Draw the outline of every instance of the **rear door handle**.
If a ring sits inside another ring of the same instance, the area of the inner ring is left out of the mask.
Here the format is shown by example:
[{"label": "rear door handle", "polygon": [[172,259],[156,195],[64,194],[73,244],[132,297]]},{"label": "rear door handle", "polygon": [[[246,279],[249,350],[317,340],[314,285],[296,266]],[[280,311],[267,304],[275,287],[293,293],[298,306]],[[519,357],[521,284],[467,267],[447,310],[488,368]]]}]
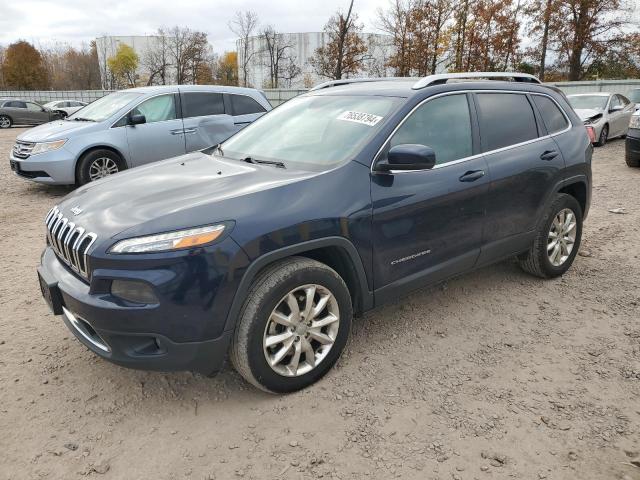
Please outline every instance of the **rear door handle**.
[{"label": "rear door handle", "polygon": [[172,135],[182,135],[184,132],[185,131],[181,129],[177,129],[175,130],[171,130],[170,133]]},{"label": "rear door handle", "polygon": [[472,182],[477,180],[483,177],[485,174],[484,170],[477,170],[473,171],[468,171],[460,177],[458,178],[462,182]]},{"label": "rear door handle", "polygon": [[194,128],[185,128],[184,131],[185,134],[194,134],[199,129],[196,127],[192,127]]},{"label": "rear door handle", "polygon": [[554,159],[558,154],[558,152],[554,150],[547,150],[540,155],[540,159],[548,161]]}]

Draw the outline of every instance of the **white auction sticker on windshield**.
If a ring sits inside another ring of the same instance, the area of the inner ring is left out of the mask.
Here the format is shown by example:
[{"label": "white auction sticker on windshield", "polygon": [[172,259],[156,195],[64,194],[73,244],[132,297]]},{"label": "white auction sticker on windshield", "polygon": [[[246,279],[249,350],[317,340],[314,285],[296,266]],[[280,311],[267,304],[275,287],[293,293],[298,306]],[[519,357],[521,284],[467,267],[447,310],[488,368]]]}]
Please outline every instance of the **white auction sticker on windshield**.
[{"label": "white auction sticker on windshield", "polygon": [[384,117],[371,114],[359,112],[351,111],[346,111],[339,115],[336,119],[358,123],[370,126],[376,125]]}]

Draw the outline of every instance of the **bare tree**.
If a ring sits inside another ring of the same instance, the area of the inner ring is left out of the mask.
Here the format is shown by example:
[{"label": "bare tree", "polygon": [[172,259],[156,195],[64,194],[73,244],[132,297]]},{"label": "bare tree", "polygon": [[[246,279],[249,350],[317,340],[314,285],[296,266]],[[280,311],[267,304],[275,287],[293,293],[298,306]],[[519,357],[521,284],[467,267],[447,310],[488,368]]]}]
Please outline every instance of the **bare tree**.
[{"label": "bare tree", "polygon": [[228,25],[232,32],[236,34],[239,38],[240,46],[240,56],[239,61],[240,65],[242,86],[248,86],[248,75],[249,65],[256,53],[251,37],[252,37],[259,24],[258,17],[256,13],[252,11],[237,11],[234,17]]},{"label": "bare tree", "polygon": [[0,47],[0,88],[4,88],[5,86],[4,75],[3,70],[3,66],[5,58],[5,54],[6,50],[1,44]]},{"label": "bare tree", "polygon": [[395,53],[391,57],[388,63],[395,71],[395,76],[409,76],[412,68],[412,29],[410,12],[414,10],[415,0],[392,0],[390,8],[387,10],[378,9],[378,25],[381,30],[392,36]]},{"label": "bare tree", "polygon": [[290,84],[295,77],[302,72],[293,70],[291,65],[295,64],[295,58],[290,55],[292,45],[288,40],[285,35],[279,33],[271,26],[267,26],[261,31],[261,36],[264,47],[262,51],[263,63],[269,70],[269,80],[267,83],[267,88],[278,88],[281,79],[285,79]]},{"label": "bare tree", "polygon": [[158,28],[157,35],[151,47],[147,50],[142,59],[142,63],[150,75],[147,81],[147,85],[166,85],[169,79],[171,63],[168,36],[166,32],[163,28]]},{"label": "bare tree", "polygon": [[338,12],[330,18],[324,29],[328,39],[327,43],[316,50],[310,62],[318,75],[334,79],[340,79],[357,73],[363,69],[364,63],[368,56],[367,46],[361,36],[363,26],[357,23],[357,16],[353,11],[353,0],[351,0],[347,13]]},{"label": "bare tree", "polygon": [[193,31],[186,27],[176,26],[166,30],[167,46],[170,60],[174,70],[175,78],[175,83],[180,84],[195,83],[198,77],[198,71],[206,63],[210,48],[207,39],[207,34],[203,32]]}]

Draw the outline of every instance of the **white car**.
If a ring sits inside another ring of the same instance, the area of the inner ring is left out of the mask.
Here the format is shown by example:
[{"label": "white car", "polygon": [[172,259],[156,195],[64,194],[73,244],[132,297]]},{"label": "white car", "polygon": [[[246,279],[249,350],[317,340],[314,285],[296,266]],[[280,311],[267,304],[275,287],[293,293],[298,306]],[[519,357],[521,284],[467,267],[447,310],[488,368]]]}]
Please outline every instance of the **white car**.
[{"label": "white car", "polygon": [[612,93],[597,92],[589,93],[568,95],[568,100],[578,116],[583,122],[592,136],[594,145],[602,146],[611,138],[626,136],[631,116],[634,112],[635,106],[629,99],[622,95]]},{"label": "white car", "polygon": [[44,104],[44,108],[45,107],[52,111],[60,113],[61,118],[64,118],[74,113],[82,108],[88,104],[80,101],[70,100],[58,100]]}]

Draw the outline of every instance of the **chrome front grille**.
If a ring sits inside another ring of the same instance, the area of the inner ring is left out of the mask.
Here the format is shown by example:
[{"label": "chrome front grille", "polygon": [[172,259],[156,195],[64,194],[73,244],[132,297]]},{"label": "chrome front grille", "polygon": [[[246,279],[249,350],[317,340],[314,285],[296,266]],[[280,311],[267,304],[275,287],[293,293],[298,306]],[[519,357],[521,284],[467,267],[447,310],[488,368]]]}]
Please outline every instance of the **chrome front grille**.
[{"label": "chrome front grille", "polygon": [[87,232],[83,227],[79,226],[72,222],[61,213],[58,207],[54,207],[47,215],[45,221],[47,229],[47,236],[48,242],[58,257],[73,270],[88,280],[88,254],[89,250],[98,237],[95,233]]},{"label": "chrome front grille", "polygon": [[35,143],[21,141],[17,141],[13,147],[13,155],[18,158],[25,159],[29,157],[35,145]]}]

